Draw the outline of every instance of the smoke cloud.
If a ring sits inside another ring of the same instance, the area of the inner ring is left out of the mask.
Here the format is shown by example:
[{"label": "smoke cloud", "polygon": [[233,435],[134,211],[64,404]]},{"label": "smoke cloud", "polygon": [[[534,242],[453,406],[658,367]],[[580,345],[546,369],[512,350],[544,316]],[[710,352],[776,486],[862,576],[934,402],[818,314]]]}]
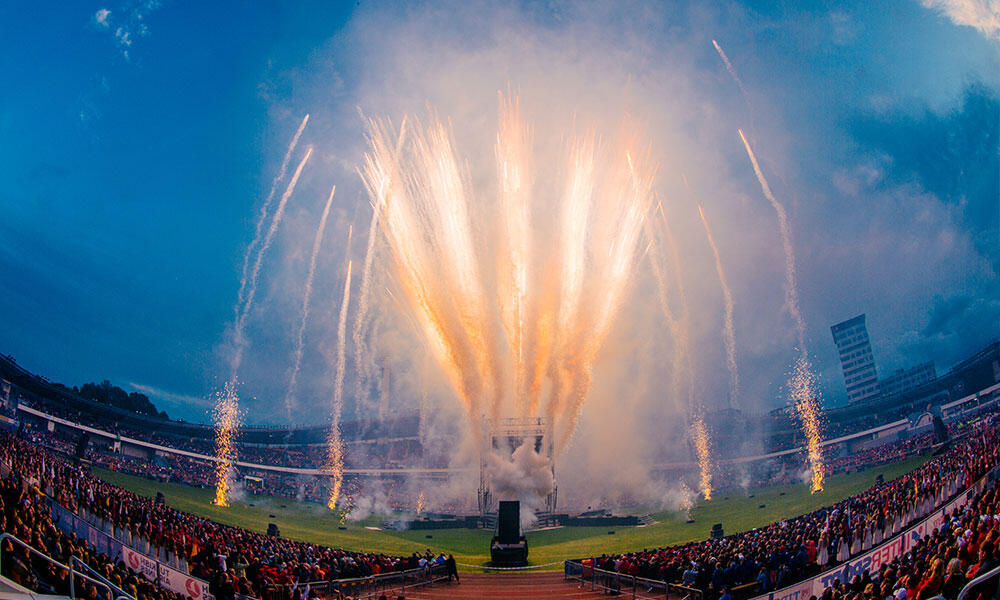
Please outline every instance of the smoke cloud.
[{"label": "smoke cloud", "polygon": [[[712,38],[732,23],[724,15],[635,4],[623,12],[617,6],[591,4],[532,9],[459,2],[408,9],[365,7],[294,75],[295,103],[312,115],[303,139],[316,153],[295,194],[325,199],[322,189],[339,186],[330,228],[347,231],[346,205],[367,197],[358,173],[367,147],[363,114],[401,127],[405,115],[426,117],[429,105],[448,131],[479,221],[501,219],[497,164],[498,92],[517,97],[522,118],[533,125],[528,140],[534,165],[532,227],[555,236],[570,141],[583,133],[611,143],[629,118],[650,142],[650,160],[658,167],[652,187],[663,214],[648,214],[636,273],[591,370],[593,384],[580,408],[579,423],[555,465],[561,506],[624,502],[634,497],[665,506],[680,506],[699,482],[694,468],[685,487],[650,480],[653,465],[696,460],[688,431],[692,411],[712,415],[726,407],[734,386],[727,372],[735,359],[740,373],[737,411],[757,415],[784,403],[783,377],[809,339],[822,380],[841,385],[835,351],[826,341],[829,323],[863,312],[895,311],[897,318],[926,323],[928,288],[954,289],[992,277],[953,213],[929,193],[856,174],[880,169],[880,165],[832,164],[826,182],[816,188],[798,168],[794,126],[780,114],[782,100],[767,91],[778,84],[761,80],[739,39],[720,36],[742,76],[737,90]],[[381,389],[391,414],[421,413],[426,460],[445,461],[474,475],[426,491],[428,508],[473,501],[479,455],[469,418],[396,291],[398,283],[386,267],[387,250],[376,220],[368,231],[354,232],[365,251],[358,305],[352,309],[343,403],[362,417],[373,417]],[[318,203],[288,213],[275,242],[281,255],[268,263],[261,311],[248,322],[249,335],[281,345],[280,327],[294,332],[309,246],[321,207]],[[301,372],[297,422],[327,411],[338,318],[337,301],[312,314]],[[751,121],[743,94],[754,96],[753,149],[777,196],[788,199],[786,225],[797,254],[800,298],[790,306],[785,295],[785,252],[773,209],[762,195],[736,131]],[[527,452],[496,461],[497,485],[517,492],[544,488],[538,456]],[[345,257],[333,250],[318,263],[315,297],[338,298]],[[268,390],[267,374],[287,368],[268,359],[282,354],[272,346],[267,352],[249,349],[246,388]],[[725,264],[731,303],[720,294],[715,261],[692,196],[702,200]],[[487,239],[476,269],[491,270],[495,240]],[[735,351],[719,335],[720,329],[741,331]],[[678,258],[675,265],[660,221],[669,223]],[[683,288],[688,314],[681,328],[678,295]],[[581,291],[597,302],[604,291],[598,283]],[[880,293],[887,279],[899,282],[892,295]],[[329,103],[331,79],[345,81]],[[492,333],[502,339],[510,329],[498,323]],[[359,223],[373,217],[366,202]],[[916,213],[904,208],[909,201],[920,204]],[[760,447],[760,440],[748,439],[745,447]],[[721,454],[735,449],[712,443]],[[690,21],[691,27],[672,27],[679,20]],[[507,285],[516,290],[516,268]],[[298,117],[282,126],[291,133]],[[657,271],[647,258],[658,255]],[[845,297],[845,287],[862,291]]]}]

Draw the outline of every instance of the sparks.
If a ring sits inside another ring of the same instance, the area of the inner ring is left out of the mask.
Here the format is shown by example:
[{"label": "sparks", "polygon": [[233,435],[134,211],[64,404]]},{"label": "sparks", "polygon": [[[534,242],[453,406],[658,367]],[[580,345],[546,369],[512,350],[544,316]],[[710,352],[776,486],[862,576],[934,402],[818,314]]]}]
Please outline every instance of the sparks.
[{"label": "sparks", "polygon": [[334,511],[343,481],[343,467],[344,463],[343,448],[339,427],[343,403],[343,386],[346,361],[346,324],[350,298],[352,263],[348,260],[347,273],[345,279],[343,297],[338,324],[338,348],[332,407],[332,416],[327,441],[327,468],[331,473],[331,484],[328,496],[327,507]]},{"label": "sparks", "polygon": [[711,500],[712,486],[711,444],[709,435],[703,419],[700,416],[692,425],[692,432],[699,465],[700,476],[699,481],[699,487],[705,500]]},{"label": "sparks", "polygon": [[218,459],[215,465],[216,487],[214,501],[215,505],[225,507],[229,505],[234,465],[236,458],[233,435],[239,424],[238,400],[235,391],[235,384],[228,383],[219,395],[213,413],[213,419],[216,429],[216,455]]},{"label": "sparks", "polygon": [[[532,220],[534,170],[532,165],[531,128],[522,120],[517,99],[501,97],[496,149],[500,227],[474,220],[479,212],[471,210],[474,196],[453,145],[450,131],[432,114],[426,124],[414,119],[397,132],[388,121],[369,120],[369,150],[360,168],[388,254],[397,299],[414,322],[430,353],[462,404],[477,433],[482,415],[546,416],[553,424],[557,455],[569,441],[590,388],[593,368],[631,283],[646,217],[652,203],[652,183],[657,169],[629,123],[618,147],[606,145],[592,132],[574,137],[568,147],[568,174],[558,211],[554,253],[538,252],[535,241],[551,237]],[[499,259],[492,264],[482,259],[490,247],[500,248]],[[598,297],[587,296],[585,289],[598,285],[605,291]]]}]

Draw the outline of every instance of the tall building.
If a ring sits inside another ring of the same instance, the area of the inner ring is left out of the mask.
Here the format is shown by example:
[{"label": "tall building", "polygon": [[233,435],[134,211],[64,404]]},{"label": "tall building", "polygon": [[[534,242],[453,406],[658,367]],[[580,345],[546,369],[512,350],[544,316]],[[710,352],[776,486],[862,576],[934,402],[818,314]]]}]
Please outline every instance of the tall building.
[{"label": "tall building", "polygon": [[879,385],[864,314],[832,326],[831,331],[838,350],[844,376],[848,400],[852,404],[869,400],[879,395]]},{"label": "tall building", "polygon": [[887,398],[905,393],[929,382],[934,380],[937,376],[935,367],[933,362],[927,362],[908,369],[900,369],[883,379],[879,381],[879,390],[882,396]]}]

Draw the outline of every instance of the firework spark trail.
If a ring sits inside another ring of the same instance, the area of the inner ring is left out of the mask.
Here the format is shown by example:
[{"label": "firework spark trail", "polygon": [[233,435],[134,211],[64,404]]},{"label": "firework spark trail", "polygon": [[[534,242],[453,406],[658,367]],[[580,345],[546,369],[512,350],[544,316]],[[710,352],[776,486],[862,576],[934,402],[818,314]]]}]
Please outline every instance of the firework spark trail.
[{"label": "firework spark trail", "polygon": [[362,406],[361,399],[367,395],[362,390],[371,373],[370,361],[366,360],[368,354],[364,335],[368,316],[368,307],[370,302],[372,273],[376,246],[378,219],[378,211],[373,209],[367,237],[367,246],[362,271],[360,289],[353,333],[353,341],[357,374],[355,382],[356,412],[359,421],[361,420]]},{"label": "firework spark trail", "polygon": [[699,204],[698,209],[706,234],[707,239],[713,252],[717,272],[724,298],[725,309],[724,328],[724,334],[728,366],[730,374],[730,407],[733,407],[738,398],[739,384],[739,378],[736,357],[736,350],[733,311],[733,301],[731,292],[726,280],[720,256],[705,216],[701,206]]},{"label": "firework spark trail", "polygon": [[261,208],[256,224],[254,237],[246,249],[243,261],[238,299],[233,311],[237,313],[245,298],[248,272],[251,254],[259,243],[263,228],[268,212],[279,182],[284,179],[291,156],[309,119],[309,114],[306,114],[295,134],[284,156],[278,173],[273,180],[268,194]]},{"label": "firework spark trail", "polygon": [[572,380],[579,367],[574,363],[574,354],[579,351],[578,339],[584,335],[578,329],[577,316],[580,306],[587,263],[587,229],[595,183],[595,163],[596,141],[592,133],[576,140],[571,150],[570,161],[570,179],[563,199],[560,248],[561,268],[559,279],[561,283],[557,318],[556,341],[558,345],[559,361],[552,366],[555,372],[553,397],[549,400],[548,417],[553,426],[563,409],[573,384]]},{"label": "firework spark trail", "polygon": [[699,487],[705,500],[711,500],[712,483],[711,443],[709,434],[705,424],[703,418],[699,417],[692,423],[692,434],[698,459],[700,472]]},{"label": "firework spark trail", "polygon": [[763,193],[777,213],[785,258],[786,284],[786,302],[795,325],[799,347],[799,354],[793,374],[789,382],[789,391],[807,441],[807,456],[813,474],[811,488],[814,493],[822,490],[825,471],[822,454],[820,449],[822,424],[820,418],[820,408],[817,400],[811,367],[806,346],[806,324],[800,311],[796,277],[796,269],[787,216],[784,208],[774,196],[754,154],[743,132],[738,130]]},{"label": "firework spark trail", "polygon": [[469,355],[479,375],[479,393],[484,395],[491,385],[494,394],[490,405],[490,415],[494,420],[499,417],[503,388],[497,363],[497,341],[492,336],[484,290],[479,272],[468,211],[468,197],[455,155],[450,134],[442,122],[434,117],[426,128],[418,127],[414,137],[414,165],[423,178],[414,190],[418,200],[425,208],[425,212],[437,225],[438,253],[450,259],[441,262],[449,279],[447,294],[451,295]]},{"label": "firework spark trail", "polygon": [[522,123],[518,101],[499,94],[499,124],[496,147],[498,174],[500,185],[500,206],[505,225],[506,236],[501,239],[500,263],[498,267],[498,296],[503,324],[506,331],[515,373],[514,391],[518,414],[523,417],[529,417],[531,408],[527,395],[528,370],[533,361],[532,340],[526,339],[532,330],[526,327],[526,311],[528,306],[529,232],[529,197],[531,183],[529,173],[531,138],[531,128]]},{"label": "firework spark trail", "polygon": [[315,235],[304,292],[301,310],[301,315],[293,361],[293,367],[284,401],[288,421],[291,422],[292,407],[297,380],[304,349],[304,336],[310,310],[310,302],[317,259],[335,192],[336,186],[333,186],[327,200]]},{"label": "firework spark trail", "polygon": [[228,506],[230,489],[232,485],[233,467],[236,457],[233,435],[239,424],[238,400],[235,387],[235,382],[228,382],[218,396],[213,412],[213,420],[216,430],[216,456],[219,460],[215,465],[216,488],[215,492],[214,503],[219,506]]},{"label": "firework spark trail", "polygon": [[806,344],[805,339],[806,327],[804,319],[800,311],[796,277],[796,267],[787,215],[783,206],[774,196],[760,167],[756,157],[743,132],[739,129],[739,134],[744,145],[764,195],[768,199],[778,216],[781,239],[785,257],[786,287],[786,303],[795,325],[798,339],[800,353],[805,357],[806,351]]},{"label": "firework spark trail", "polygon": [[[650,251],[647,256],[653,272],[658,294],[659,303],[671,334],[674,346],[672,357],[671,398],[677,406],[688,412],[691,410],[690,398],[682,402],[682,392],[683,382],[689,375],[685,369],[687,350],[685,323],[677,316],[671,306],[666,279],[662,262],[669,260],[661,254],[662,250],[653,221],[647,221],[646,233],[650,246]],[[672,244],[672,234],[666,220],[662,205],[658,201],[657,210],[661,216],[664,229],[663,235],[668,239],[663,245]],[[681,301],[682,312],[686,312],[686,303],[682,284],[677,287]],[[675,280],[680,281],[679,265],[675,263],[673,273]]]},{"label": "firework spark trail", "polygon": [[416,514],[419,516],[423,512],[425,505],[425,496],[423,491],[420,491],[417,499],[416,506]]},{"label": "firework spark trail", "polygon": [[[575,429],[581,409],[591,385],[593,365],[611,329],[631,279],[646,215],[649,211],[652,197],[652,185],[656,170],[647,153],[634,157],[627,149],[624,153],[623,167],[615,175],[621,179],[622,201],[603,206],[607,214],[602,215],[602,222],[614,223],[617,215],[617,222],[608,244],[608,257],[597,277],[604,286],[597,308],[588,320],[589,330],[582,341],[583,349],[573,390],[569,398],[570,403],[563,418],[562,436],[557,441],[559,452],[565,449]],[[576,327],[578,332],[588,328],[582,323]]]},{"label": "firework spark trail", "polygon": [[[295,171],[279,202],[266,235],[258,250],[248,282],[245,298],[234,325],[233,336],[235,348],[231,363],[231,372],[225,388],[225,393],[220,396],[216,410],[225,415],[238,413],[237,377],[246,346],[245,331],[246,321],[251,310],[255,296],[263,257],[269,247],[283,215],[286,204],[294,190],[300,175],[312,152],[312,147],[309,147]],[[216,500],[219,505],[228,505],[228,495],[229,485],[227,478],[235,460],[235,450],[231,442],[237,418],[229,418],[217,419],[215,428],[217,455],[221,462],[216,472]],[[226,408],[231,402],[232,408]]]},{"label": "firework spark trail", "polygon": [[[654,221],[647,221],[645,226],[647,238],[649,242],[649,250],[646,255],[652,269],[657,290],[658,298],[661,309],[668,323],[670,330],[674,331],[676,327],[676,319],[673,309],[670,307],[668,290],[666,280],[661,263],[662,258],[660,252],[656,235],[653,225]],[[658,210],[662,213],[662,205],[658,203]]]},{"label": "firework spark trail", "polygon": [[345,280],[343,298],[338,321],[337,340],[337,361],[336,366],[331,421],[327,441],[327,461],[326,468],[332,471],[332,480],[328,498],[327,505],[330,510],[335,509],[343,479],[343,448],[339,427],[343,404],[343,387],[346,362],[346,327],[350,296],[352,263],[349,259]]},{"label": "firework spark trail", "polygon": [[235,353],[232,361],[230,381],[235,381],[245,350],[246,341],[244,336],[246,321],[252,308],[256,293],[263,257],[267,251],[282,219],[286,205],[294,190],[303,169],[311,156],[313,148],[309,147],[297,167],[285,191],[281,196],[270,225],[257,253],[249,278],[244,302],[234,328]]},{"label": "firework spark trail", "polygon": [[751,107],[749,96],[736,70],[719,44],[713,38],[712,42],[715,48],[723,62],[727,70],[736,83],[748,107]]},{"label": "firework spark trail", "polygon": [[[476,374],[469,366],[469,358],[457,325],[453,322],[448,290],[433,289],[437,279],[428,275],[437,271],[424,236],[420,221],[414,211],[414,200],[409,195],[409,190],[398,171],[403,132],[398,135],[396,145],[392,144],[391,124],[368,120],[370,150],[366,155],[361,173],[391,252],[393,273],[411,308],[432,354],[444,370],[449,382],[458,395],[471,419],[475,422],[479,419],[480,386],[476,379]],[[443,261],[450,257],[432,257]]]},{"label": "firework spark trail", "polygon": [[[362,418],[362,399],[367,399],[368,395],[363,388],[366,382],[370,380],[374,367],[365,338],[371,299],[374,261],[377,253],[379,214],[378,206],[373,200],[372,215],[368,231],[367,246],[362,271],[359,296],[352,337],[355,354],[355,367],[357,371],[355,395],[357,399],[355,406],[358,420]],[[407,121],[404,116],[394,151],[391,155],[391,163],[384,174],[382,184],[387,186],[400,185],[398,174],[398,161],[407,131]],[[394,192],[389,189],[379,190],[379,193],[388,197]]]},{"label": "firework spark trail", "polygon": [[789,382],[790,393],[798,417],[800,421],[807,441],[806,450],[811,473],[811,493],[822,491],[825,474],[821,445],[821,435],[822,423],[817,391],[813,373],[809,360],[804,356],[800,356],[796,363],[793,375]]},{"label": "firework spark trail", "polygon": [[[681,404],[691,420],[691,436],[698,454],[700,488],[704,495],[710,496],[711,490],[712,465],[711,452],[712,446],[710,436],[701,416],[703,409],[695,399],[694,388],[694,372],[690,352],[689,332],[690,328],[690,312],[683,283],[680,256],[672,231],[661,203],[657,207],[661,220],[663,232],[669,252],[679,304],[679,317],[675,318],[666,302],[660,302],[666,307],[665,312],[674,340],[674,352],[672,358],[672,376],[671,389],[676,401]],[[687,182],[685,177],[684,182],[687,188]]]},{"label": "firework spark trail", "polygon": [[558,310],[558,279],[557,270],[549,263],[541,272],[545,274],[539,282],[537,292],[539,297],[529,304],[528,317],[531,324],[529,331],[531,341],[526,359],[529,363],[527,368],[528,386],[529,415],[538,415],[540,411],[542,389],[546,378],[550,371],[550,361],[554,347],[556,331],[556,318]]}]

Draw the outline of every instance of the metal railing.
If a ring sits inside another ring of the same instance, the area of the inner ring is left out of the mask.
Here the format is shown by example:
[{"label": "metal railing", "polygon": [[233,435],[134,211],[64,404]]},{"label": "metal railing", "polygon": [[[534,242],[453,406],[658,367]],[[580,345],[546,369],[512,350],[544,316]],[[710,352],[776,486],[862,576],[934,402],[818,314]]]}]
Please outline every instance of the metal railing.
[{"label": "metal railing", "polygon": [[[105,578],[87,564],[81,559],[74,555],[70,556],[70,592],[71,598],[75,598],[73,581],[74,571],[74,565],[77,565],[92,575],[87,579],[95,578],[105,585],[108,589],[116,594],[115,600],[136,600],[135,598]],[[85,576],[81,570],[80,576]]]},{"label": "metal railing", "polygon": [[261,592],[262,600],[292,600],[295,588],[304,589],[307,585],[321,597],[333,600],[348,596],[359,600],[363,599],[378,598],[380,595],[395,591],[403,592],[407,589],[433,584],[447,579],[445,568],[439,564],[427,569],[414,569],[356,578],[331,580],[321,580],[307,583],[270,585]]},{"label": "metal railing", "polygon": [[[965,600],[967,596],[976,586],[1000,575],[1000,567],[997,567],[984,574],[976,577],[966,584],[959,593],[957,600]],[[994,593],[991,597],[995,596],[995,590]]]},{"label": "metal railing", "polygon": [[681,600],[702,600],[702,591],[696,588],[609,571],[583,564],[581,560],[566,560],[564,564],[564,579],[568,580],[579,581],[581,588],[589,585],[590,590],[602,590],[606,593],[620,595],[638,600],[666,599]]},{"label": "metal railing", "polygon": [[[77,577],[83,579],[103,588],[107,591],[107,598],[115,600],[136,600],[133,596],[122,590],[103,577],[80,559],[75,556],[71,556],[68,566],[55,560],[11,534],[7,532],[0,534],[0,571],[2,571],[4,542],[8,540],[26,549],[32,554],[59,568],[66,570],[69,574],[70,598],[76,598],[75,589],[75,582]],[[77,564],[94,575],[89,575],[74,568]]]}]

